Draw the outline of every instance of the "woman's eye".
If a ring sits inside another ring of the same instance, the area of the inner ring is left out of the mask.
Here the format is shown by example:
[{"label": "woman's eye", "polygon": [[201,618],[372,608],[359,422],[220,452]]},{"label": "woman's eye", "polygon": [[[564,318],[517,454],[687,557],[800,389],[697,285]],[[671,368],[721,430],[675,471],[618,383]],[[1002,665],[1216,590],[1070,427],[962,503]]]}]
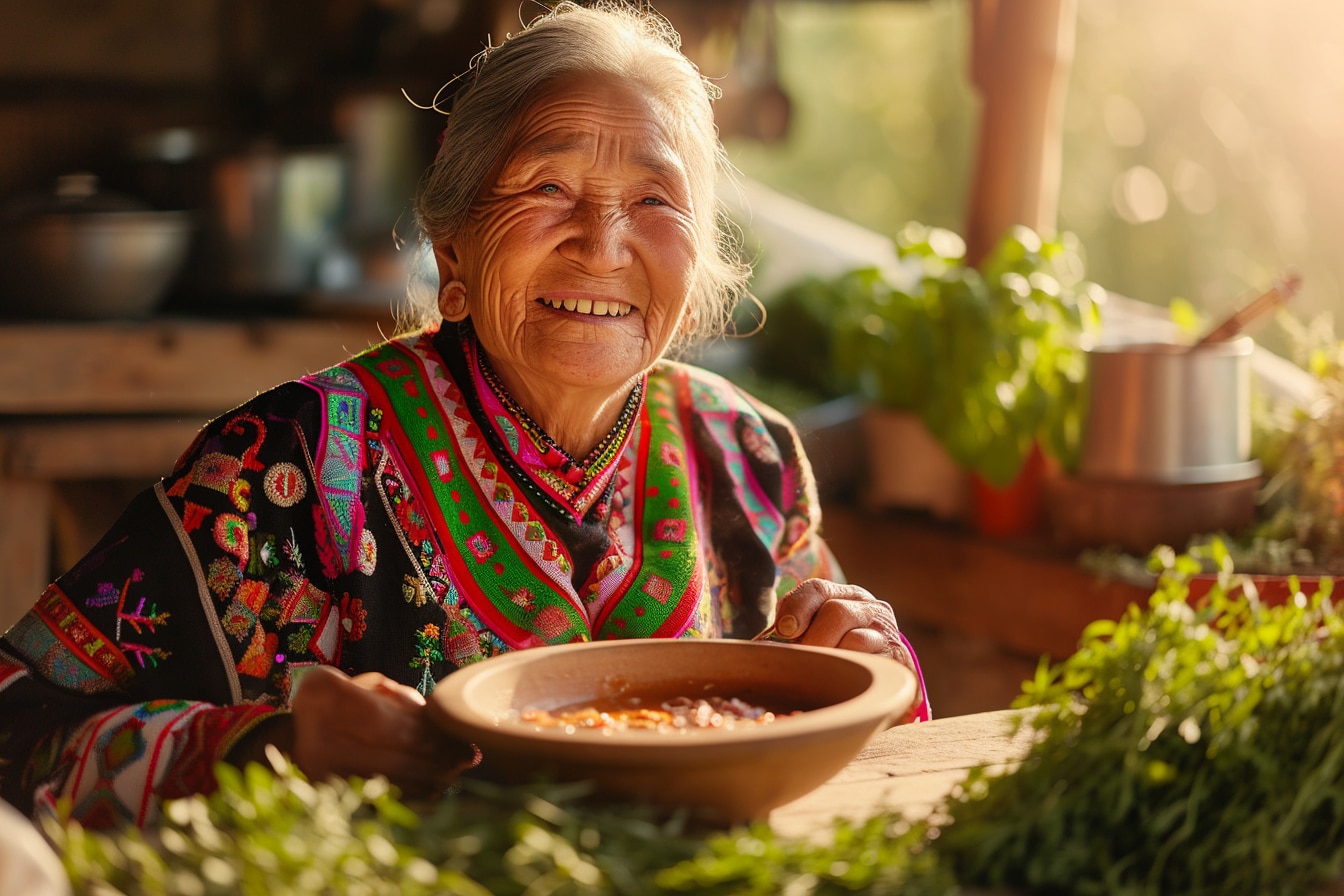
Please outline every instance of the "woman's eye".
[{"label": "woman's eye", "polygon": [[644,205],[659,206],[666,204],[659,198],[650,196],[641,200]]},{"label": "woman's eye", "polygon": [[560,193],[561,189],[557,184],[551,183],[545,183],[538,187],[538,191],[547,194],[554,195]]}]

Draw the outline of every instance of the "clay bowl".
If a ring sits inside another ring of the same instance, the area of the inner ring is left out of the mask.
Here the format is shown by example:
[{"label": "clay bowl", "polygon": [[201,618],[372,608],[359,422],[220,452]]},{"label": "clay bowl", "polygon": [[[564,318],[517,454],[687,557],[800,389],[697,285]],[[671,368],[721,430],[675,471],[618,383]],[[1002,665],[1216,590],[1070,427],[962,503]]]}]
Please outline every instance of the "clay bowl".
[{"label": "clay bowl", "polygon": [[[440,681],[430,697],[430,709],[437,721],[455,735],[476,744],[483,753],[482,773],[511,783],[591,781],[596,796],[663,807],[691,807],[696,817],[710,823],[730,824],[765,818],[771,809],[800,797],[832,777],[878,732],[905,716],[917,696],[914,675],[896,661],[844,651],[773,643],[720,640],[629,640],[542,647],[505,654],[455,672]],[[767,724],[679,731],[564,729],[520,721],[517,714],[529,708],[551,711],[639,696],[648,706],[673,697],[735,697],[779,712],[802,711]]]}]

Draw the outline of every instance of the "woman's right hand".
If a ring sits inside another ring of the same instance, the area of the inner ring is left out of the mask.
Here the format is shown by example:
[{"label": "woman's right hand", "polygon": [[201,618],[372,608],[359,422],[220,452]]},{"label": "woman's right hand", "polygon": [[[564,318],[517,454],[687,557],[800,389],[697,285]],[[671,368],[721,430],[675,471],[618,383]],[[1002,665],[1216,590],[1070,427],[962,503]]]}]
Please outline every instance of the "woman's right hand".
[{"label": "woman's right hand", "polygon": [[410,797],[436,797],[463,771],[473,766],[479,757],[474,748],[443,731],[429,717],[424,697],[417,691],[374,671],[350,677],[334,667],[322,665],[305,670],[291,698],[292,740],[290,758],[310,780],[354,776],[367,778],[382,774]]}]

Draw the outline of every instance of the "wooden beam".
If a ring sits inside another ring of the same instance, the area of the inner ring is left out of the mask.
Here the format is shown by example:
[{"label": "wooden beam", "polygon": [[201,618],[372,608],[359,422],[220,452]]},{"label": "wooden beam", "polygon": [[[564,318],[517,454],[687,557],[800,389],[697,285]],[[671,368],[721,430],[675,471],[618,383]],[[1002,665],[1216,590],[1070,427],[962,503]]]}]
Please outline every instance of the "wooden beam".
[{"label": "wooden beam", "polygon": [[982,100],[978,147],[966,225],[967,263],[977,266],[1012,225],[1024,225],[1047,235],[1056,229],[1061,166],[1061,138],[1064,101],[1074,50],[1077,0],[972,0],[971,79]]}]

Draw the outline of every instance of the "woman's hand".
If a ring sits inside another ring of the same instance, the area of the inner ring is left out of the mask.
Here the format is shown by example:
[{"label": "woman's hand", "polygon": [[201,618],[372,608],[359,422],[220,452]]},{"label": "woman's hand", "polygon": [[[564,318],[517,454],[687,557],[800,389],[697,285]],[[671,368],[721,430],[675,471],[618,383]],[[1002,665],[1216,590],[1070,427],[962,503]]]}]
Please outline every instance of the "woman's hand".
[{"label": "woman's hand", "polygon": [[860,587],[819,579],[810,579],[803,582],[778,601],[773,637],[794,643],[846,649],[891,657],[914,672],[918,687],[917,696],[904,720],[928,721],[932,716],[918,660],[900,632],[891,606]]},{"label": "woman's hand", "polygon": [[452,737],[434,724],[426,711],[426,701],[418,691],[372,671],[351,678],[332,666],[316,666],[305,671],[291,699],[293,732],[291,759],[312,780],[336,777],[384,775],[408,796],[438,796],[461,772],[476,763],[475,748]]},{"label": "woman's hand", "polygon": [[821,579],[810,579],[803,582],[779,600],[776,610],[775,632],[777,637],[794,643],[839,648],[894,657],[908,663],[905,650],[891,606],[860,587]]}]

